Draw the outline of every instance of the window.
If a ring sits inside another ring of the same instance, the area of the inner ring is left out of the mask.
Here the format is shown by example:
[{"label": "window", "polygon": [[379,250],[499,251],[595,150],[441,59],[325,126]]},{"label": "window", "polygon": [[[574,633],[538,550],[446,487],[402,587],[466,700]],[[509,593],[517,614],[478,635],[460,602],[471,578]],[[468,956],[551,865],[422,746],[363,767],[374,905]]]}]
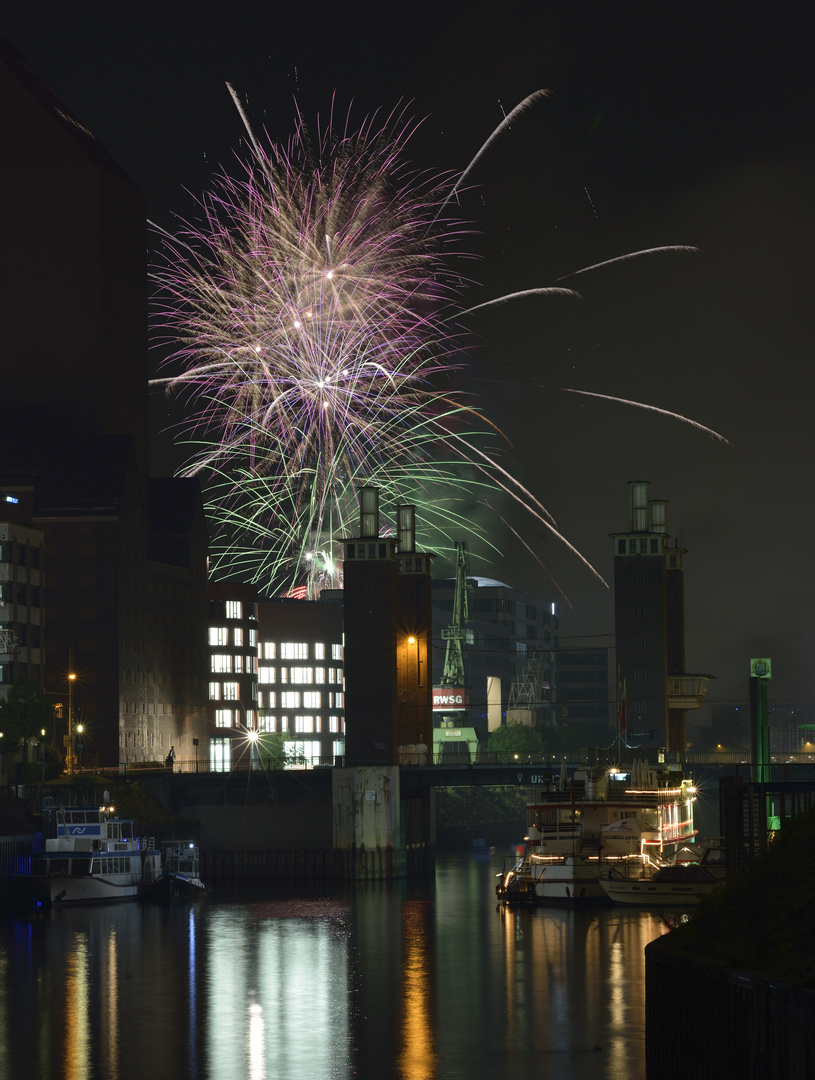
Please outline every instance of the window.
[{"label": "window", "polygon": [[331,715],[329,718],[329,731],[333,733],[338,733],[341,731],[339,717],[335,715]]},{"label": "window", "polygon": [[303,707],[310,709],[321,709],[321,693],[318,691],[307,691],[303,693]]},{"label": "window", "polygon": [[230,673],[232,670],[232,657],[227,654],[213,654],[211,658],[211,671],[214,673]]},{"label": "window", "polygon": [[231,744],[229,739],[219,738],[214,738],[210,740],[210,770],[214,772],[226,772],[230,771],[231,765]]},{"label": "window", "polygon": [[258,682],[261,684],[271,684],[276,682],[276,668],[269,666],[259,665],[258,670]]},{"label": "window", "polygon": [[332,644],[331,651],[331,658],[334,660],[342,660],[342,645],[338,644]]},{"label": "window", "polygon": [[334,695],[335,700],[334,703],[337,708],[343,708],[343,694],[339,692]]},{"label": "window", "polygon": [[277,704],[277,696],[275,691],[268,691],[259,693],[258,701],[259,705],[271,708],[275,708]]},{"label": "window", "polygon": [[328,678],[329,684],[334,684],[336,680],[336,674],[335,669],[332,667],[328,669]]},{"label": "window", "polygon": [[300,693],[296,691],[285,691],[280,693],[280,705],[284,708],[300,708]]},{"label": "window", "polygon": [[314,668],[314,682],[317,684],[325,684],[326,678],[326,669],[321,666]]},{"label": "window", "polygon": [[325,659],[325,643],[315,643],[313,647],[314,649],[314,659],[321,660]]},{"label": "window", "polygon": [[236,654],[233,659],[235,673],[243,673],[244,669],[244,658],[241,654]]},{"label": "window", "polygon": [[209,696],[210,700],[220,700],[222,695],[221,692],[221,682],[209,682]]},{"label": "window", "polygon": [[233,642],[236,647],[242,647],[244,643],[244,632],[242,627],[235,627],[233,630]]},{"label": "window", "polygon": [[221,728],[231,728],[233,724],[233,711],[230,709],[218,709],[215,713],[215,719],[216,727]]},{"label": "window", "polygon": [[242,619],[242,602],[233,600],[225,602],[225,614],[227,619]]},{"label": "window", "polygon": [[209,631],[209,642],[210,646],[226,646],[228,643],[228,630],[224,627],[211,627]]},{"label": "window", "polygon": [[314,733],[314,717],[309,715],[296,715],[294,719],[295,721],[294,731],[298,733]]},{"label": "window", "polygon": [[259,726],[258,730],[262,733],[274,733],[276,729],[276,718],[273,716],[261,715],[259,721]]},{"label": "window", "polygon": [[312,667],[291,667],[289,673],[289,681],[293,683],[302,683],[309,684],[313,683],[313,678],[314,672]]},{"label": "window", "polygon": [[264,642],[262,646],[262,654],[264,659],[276,659],[276,646],[274,642]]},{"label": "window", "polygon": [[225,682],[223,685],[223,700],[239,700],[239,684],[236,682]]},{"label": "window", "polygon": [[255,649],[258,643],[257,638],[257,630],[254,628],[249,628],[249,644],[250,648]]},{"label": "window", "polygon": [[285,643],[281,643],[280,650],[281,659],[291,660],[304,659],[308,659],[308,647],[307,643],[296,643],[289,642]]}]

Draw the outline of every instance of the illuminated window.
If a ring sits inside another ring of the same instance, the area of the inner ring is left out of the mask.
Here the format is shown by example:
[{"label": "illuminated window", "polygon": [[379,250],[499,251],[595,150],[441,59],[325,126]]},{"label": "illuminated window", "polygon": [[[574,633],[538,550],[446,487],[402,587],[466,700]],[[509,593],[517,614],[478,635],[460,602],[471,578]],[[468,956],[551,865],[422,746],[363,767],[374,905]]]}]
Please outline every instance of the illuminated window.
[{"label": "illuminated window", "polygon": [[258,682],[262,684],[270,684],[276,682],[276,669],[270,666],[260,665],[258,668]]},{"label": "illuminated window", "polygon": [[321,660],[325,659],[325,643],[315,643],[313,647],[314,647],[314,659]]},{"label": "illuminated window", "polygon": [[264,642],[262,646],[264,659],[276,659],[276,646],[274,642]]},{"label": "illuminated window", "polygon": [[226,601],[225,606],[225,614],[228,619],[242,619],[242,603],[239,601],[232,601]]},{"label": "illuminated window", "polygon": [[284,684],[288,682],[288,667],[281,667],[279,670],[280,678],[280,682]]},{"label": "illuminated window", "polygon": [[307,691],[303,693],[303,707],[310,709],[321,709],[321,693],[318,691]]},{"label": "illuminated window", "polygon": [[300,693],[296,691],[285,691],[280,693],[280,705],[284,708],[296,708],[300,707]]},{"label": "illuminated window", "polygon": [[213,654],[211,658],[211,671],[214,673],[231,673],[232,669],[232,659],[231,655]]},{"label": "illuminated window", "polygon": [[332,644],[331,649],[331,658],[334,660],[342,660],[342,645],[338,644]]},{"label": "illuminated window", "polygon": [[318,684],[324,684],[326,680],[326,669],[321,666],[314,668],[314,682]]},{"label": "illuminated window", "polygon": [[339,733],[341,729],[340,728],[339,717],[335,715],[331,715],[329,718],[329,732],[335,733]]},{"label": "illuminated window", "polygon": [[329,684],[334,684],[336,680],[336,673],[334,668],[331,666],[328,670],[328,678]]},{"label": "illuminated window", "polygon": [[340,691],[334,694],[335,699],[334,703],[336,708],[343,708],[343,695]]},{"label": "illuminated window", "polygon": [[277,697],[275,691],[268,691],[261,697],[259,694],[259,705],[264,705],[268,708],[275,708],[277,703],[276,699]]},{"label": "illuminated window", "polygon": [[216,727],[223,728],[231,728],[233,723],[233,711],[230,709],[218,709],[215,713],[215,719]]},{"label": "illuminated window", "polygon": [[333,740],[333,753],[335,757],[340,757],[344,755],[345,751],[345,745],[344,740]]},{"label": "illuminated window", "polygon": [[236,682],[225,682],[223,685],[223,700],[239,700],[239,684]]},{"label": "illuminated window", "polygon": [[280,650],[281,659],[292,660],[298,660],[308,659],[308,647],[307,643],[296,643],[289,642],[285,643],[281,643]]},{"label": "illuminated window", "polygon": [[267,715],[261,715],[259,721],[259,726],[258,730],[262,733],[274,733],[276,729],[276,717]]},{"label": "illuminated window", "polygon": [[250,648],[256,648],[258,643],[257,640],[257,630],[254,628],[249,628],[249,644]]},{"label": "illuminated window", "polygon": [[300,733],[314,733],[314,717],[309,715],[295,715],[295,732]]},{"label": "illuminated window", "polygon": [[244,669],[244,657],[237,653],[234,657],[234,669],[235,673],[243,673]]},{"label": "illuminated window", "polygon": [[236,647],[242,647],[244,643],[244,633],[243,628],[239,627],[235,627],[233,630],[233,642]]},{"label": "illuminated window", "polygon": [[309,684],[313,683],[314,672],[312,667],[291,667],[289,671],[289,682],[294,683]]},{"label": "illuminated window", "polygon": [[285,733],[288,729],[288,716],[283,714],[280,718],[280,730]]},{"label": "illuminated window", "polygon": [[230,739],[214,738],[210,740],[210,770],[214,772],[228,772],[231,768],[231,744]]},{"label": "illuminated window", "polygon": [[209,682],[209,698],[212,700],[221,700],[221,683],[217,682]]},{"label": "illuminated window", "polygon": [[224,646],[228,644],[228,631],[226,628],[218,627],[211,627],[209,631],[209,642],[210,646]]}]

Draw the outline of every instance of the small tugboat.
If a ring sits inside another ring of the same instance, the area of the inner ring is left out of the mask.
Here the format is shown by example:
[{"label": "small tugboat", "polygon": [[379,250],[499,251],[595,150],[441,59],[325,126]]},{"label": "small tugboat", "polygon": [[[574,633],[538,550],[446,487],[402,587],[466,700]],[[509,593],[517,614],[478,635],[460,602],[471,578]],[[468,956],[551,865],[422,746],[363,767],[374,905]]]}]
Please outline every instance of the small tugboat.
[{"label": "small tugboat", "polygon": [[161,857],[152,840],[134,836],[132,820],[113,817],[113,806],[43,807],[43,824],[45,835],[45,851],[33,856],[31,863],[30,889],[35,903],[52,906],[135,900],[147,894],[161,875]]},{"label": "small tugboat", "polygon": [[196,844],[185,841],[169,841],[164,844],[163,853],[163,870],[154,887],[153,896],[160,901],[169,902],[176,899],[187,900],[195,900],[206,895],[207,890],[199,875],[199,852]]}]

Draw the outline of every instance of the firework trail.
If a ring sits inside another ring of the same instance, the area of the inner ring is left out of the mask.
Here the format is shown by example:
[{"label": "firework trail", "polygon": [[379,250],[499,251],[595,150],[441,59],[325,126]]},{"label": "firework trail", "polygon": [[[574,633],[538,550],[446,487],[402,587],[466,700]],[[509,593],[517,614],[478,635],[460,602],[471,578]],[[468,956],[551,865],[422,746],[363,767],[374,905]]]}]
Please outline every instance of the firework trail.
[{"label": "firework trail", "polygon": [[520,504],[582,559],[559,531],[549,512],[497,462],[496,430],[467,399],[452,390],[458,330],[452,328],[462,316],[524,296],[580,295],[564,287],[533,288],[465,308],[461,296],[465,284],[451,257],[464,255],[465,225],[445,211],[468,175],[514,120],[548,94],[541,90],[523,100],[499,125],[456,181],[410,170],[404,152],[415,127],[404,111],[367,119],[357,131],[331,121],[312,139],[300,115],[285,146],[256,136],[236,92],[228,87],[249,136],[248,158],[238,179],[222,173],[198,205],[199,221],[162,234],[162,261],[152,274],[160,289],[154,329],[173,349],[156,384],[187,399],[192,416],[184,436],[194,450],[183,475],[202,475],[209,521],[215,529],[211,550],[215,569],[251,579],[271,592],[316,596],[321,588],[342,584],[335,542],[354,533],[357,517],[356,489],[366,483],[379,488],[382,511],[390,517],[399,503],[414,503],[433,547],[448,550],[463,532],[493,546],[473,519],[475,505],[492,505],[503,495]]},{"label": "firework trail", "polygon": [[178,346],[166,364],[175,372],[153,382],[189,398],[194,417],[186,438],[197,447],[183,475],[202,474],[207,480],[207,510],[219,533],[213,550],[221,568],[239,571],[280,591],[303,585],[308,596],[339,581],[334,540],[354,532],[357,487],[363,483],[378,486],[384,512],[405,501],[418,504],[423,521],[443,547],[464,530],[472,533],[471,508],[502,487],[518,487],[493,466],[490,452],[475,445],[492,431],[475,409],[449,390],[455,340],[446,318],[456,307],[461,275],[450,270],[450,256],[457,253],[464,228],[455,220],[434,221],[450,183],[411,172],[403,162],[405,145],[413,130],[404,113],[391,115],[380,127],[373,118],[354,133],[329,127],[313,146],[301,119],[286,147],[260,142],[239,109],[250,134],[251,154],[240,180],[221,174],[215,189],[198,203],[202,223],[163,234],[163,264],[154,275],[162,291],[157,319],[160,335]]}]

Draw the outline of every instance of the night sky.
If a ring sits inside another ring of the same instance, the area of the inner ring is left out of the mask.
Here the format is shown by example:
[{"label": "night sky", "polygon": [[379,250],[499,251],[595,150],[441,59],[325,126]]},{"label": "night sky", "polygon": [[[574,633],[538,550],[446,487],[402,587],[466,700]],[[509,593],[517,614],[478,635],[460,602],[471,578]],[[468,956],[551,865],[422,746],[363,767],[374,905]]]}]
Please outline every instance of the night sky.
[{"label": "night sky", "polygon": [[[224,84],[228,79],[247,102],[252,123],[282,141],[292,130],[295,97],[305,117],[352,105],[354,117],[407,100],[423,123],[412,144],[415,162],[436,171],[462,170],[509,109],[544,86],[554,95],[516,123],[472,177],[461,211],[473,224],[472,303],[521,288],[553,284],[560,276],[631,250],[669,244],[695,245],[698,255],[663,255],[606,268],[571,280],[582,301],[535,298],[472,317],[468,383],[513,442],[502,461],[544,501],[563,531],[608,582],[612,574],[612,532],[627,530],[627,480],[651,480],[651,497],[669,499],[668,530],[685,548],[687,669],[717,675],[708,698],[728,702],[745,700],[751,656],[773,657],[772,702],[815,703],[813,563],[811,300],[815,232],[810,37],[804,15],[751,12],[732,3],[415,3],[401,7],[385,4],[40,3],[0,17],[0,30],[145,192],[149,217],[168,230],[241,147],[244,131]],[[561,604],[563,641],[613,643],[613,596],[575,558],[528,520],[512,518],[548,571],[503,533],[504,561],[478,569]],[[563,392],[561,386],[614,395],[687,415],[725,435],[731,447],[663,416]],[[166,435],[153,444],[153,471],[165,473],[181,461]],[[153,411],[157,432],[169,418],[159,397]]]}]

